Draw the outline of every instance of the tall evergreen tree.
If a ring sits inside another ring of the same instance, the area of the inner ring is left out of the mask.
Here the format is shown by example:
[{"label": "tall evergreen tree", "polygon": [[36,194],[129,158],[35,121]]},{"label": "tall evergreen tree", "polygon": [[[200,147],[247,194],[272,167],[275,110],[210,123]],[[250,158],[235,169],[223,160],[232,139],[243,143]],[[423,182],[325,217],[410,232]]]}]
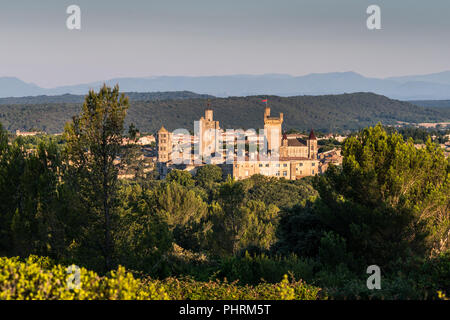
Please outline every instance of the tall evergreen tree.
[{"label": "tall evergreen tree", "polygon": [[118,172],[115,162],[118,158],[122,141],[124,128],[124,121],[129,104],[128,98],[118,92],[120,87],[116,86],[112,89],[104,85],[98,93],[91,90],[85,99],[80,116],[74,117],[72,121],[66,125],[64,134],[67,141],[67,156],[70,174],[76,177],[76,182],[79,188],[79,195],[85,203],[91,225],[96,235],[100,229],[103,236],[92,239],[101,250],[105,268],[110,269],[112,265],[113,242],[112,237],[112,218],[116,203]]}]

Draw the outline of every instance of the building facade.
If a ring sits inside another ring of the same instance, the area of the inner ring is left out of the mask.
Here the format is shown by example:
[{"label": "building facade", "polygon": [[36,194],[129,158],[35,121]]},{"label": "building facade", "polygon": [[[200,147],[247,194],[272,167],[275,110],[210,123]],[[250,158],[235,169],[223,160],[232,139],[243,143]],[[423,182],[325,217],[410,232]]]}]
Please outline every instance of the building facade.
[{"label": "building facade", "polygon": [[[194,173],[197,168],[208,163],[219,165],[225,173],[229,174],[236,180],[248,178],[255,174],[294,180],[309,176],[319,174],[319,166],[317,140],[312,129],[308,137],[301,138],[296,136],[292,137],[282,134],[283,115],[281,112],[277,118],[270,115],[270,108],[266,107],[264,111],[264,136],[248,136],[244,140],[247,148],[241,149],[234,147],[238,140],[243,138],[237,133],[231,134],[220,129],[219,122],[213,119],[213,110],[208,108],[198,122],[198,131],[194,137],[190,136],[186,139],[191,150],[199,150],[198,154],[194,152],[183,153],[184,157],[183,162],[175,161],[180,154],[177,143],[173,138],[173,134],[163,127],[157,133],[158,166],[161,179],[172,169],[181,169],[190,171]],[[223,145],[233,143],[232,149],[223,150]],[[255,142],[254,148],[248,146]],[[264,145],[260,145],[262,140]]]},{"label": "building facade", "polygon": [[283,113],[279,113],[279,117],[270,117],[270,108],[266,106],[264,113],[264,133],[267,140],[267,148],[268,152],[273,154],[278,151],[280,147],[283,118]]},{"label": "building facade", "polygon": [[205,116],[200,118],[199,123],[199,133],[200,137],[199,142],[200,154],[205,157],[209,155],[213,154],[217,152],[219,147],[218,145],[219,139],[218,135],[220,131],[219,121],[213,121],[213,110],[207,109],[205,112]]},{"label": "building facade", "polygon": [[172,133],[170,132],[162,126],[160,130],[158,131],[157,136],[157,145],[158,155],[157,159],[158,163],[166,163],[171,161],[172,151],[173,147],[172,142]]}]

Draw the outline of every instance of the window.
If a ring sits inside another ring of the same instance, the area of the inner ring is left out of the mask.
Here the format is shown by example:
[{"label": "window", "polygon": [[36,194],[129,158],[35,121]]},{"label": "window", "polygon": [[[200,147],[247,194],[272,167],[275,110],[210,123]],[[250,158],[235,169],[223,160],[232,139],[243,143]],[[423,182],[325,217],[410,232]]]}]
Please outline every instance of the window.
[{"label": "window", "polygon": [[279,163],[274,166],[276,167],[280,167],[280,164]]},{"label": "window", "polygon": [[265,166],[265,167],[269,167],[269,166],[268,162]]},{"label": "window", "polygon": [[283,176],[287,176],[287,171],[283,171]]},{"label": "window", "polygon": [[313,168],[312,173],[314,176],[314,170]]},{"label": "window", "polygon": [[315,163],[313,161],[312,166],[315,166]]},{"label": "window", "polygon": [[283,163],[283,167],[287,167],[287,166],[286,162],[284,165]]},{"label": "window", "polygon": [[259,167],[263,167],[263,164],[259,164]]},{"label": "window", "polygon": [[278,170],[276,173],[276,176],[280,176],[280,172]]},{"label": "window", "polygon": [[299,163],[299,166],[303,166],[303,163]]}]

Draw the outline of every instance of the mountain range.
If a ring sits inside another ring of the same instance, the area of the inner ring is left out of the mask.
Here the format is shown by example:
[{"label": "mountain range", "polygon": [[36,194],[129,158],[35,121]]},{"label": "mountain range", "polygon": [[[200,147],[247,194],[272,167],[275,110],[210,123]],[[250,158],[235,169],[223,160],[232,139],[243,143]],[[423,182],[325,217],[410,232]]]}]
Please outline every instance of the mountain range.
[{"label": "mountain range", "polygon": [[401,100],[439,100],[450,99],[450,71],[437,73],[386,78],[372,78],[353,72],[317,73],[300,76],[293,76],[285,74],[242,75],[207,76],[157,76],[141,78],[118,78],[96,82],[51,88],[42,88],[34,84],[25,82],[13,77],[0,77],[0,97],[18,97],[44,95],[50,96],[67,94],[82,95],[86,94],[89,89],[98,89],[104,82],[111,86],[119,84],[121,91],[134,92],[179,91],[189,91],[221,97],[236,96],[267,95],[288,96],[338,94],[361,92],[370,92]]}]

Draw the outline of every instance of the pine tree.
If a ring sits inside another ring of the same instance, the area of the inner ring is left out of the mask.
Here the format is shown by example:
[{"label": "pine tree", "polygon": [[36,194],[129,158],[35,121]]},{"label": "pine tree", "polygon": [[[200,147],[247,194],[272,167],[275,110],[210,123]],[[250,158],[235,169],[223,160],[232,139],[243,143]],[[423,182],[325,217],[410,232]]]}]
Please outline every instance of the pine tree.
[{"label": "pine tree", "polygon": [[112,89],[104,85],[98,93],[91,90],[85,99],[80,116],[74,117],[72,121],[66,125],[64,134],[67,141],[67,158],[70,172],[76,179],[82,199],[87,206],[86,210],[89,214],[93,227],[103,231],[103,237],[98,237],[94,240],[101,249],[106,270],[110,269],[112,264],[113,242],[111,238],[112,222],[112,217],[116,203],[118,172],[115,162],[119,156],[124,130],[124,121],[129,104],[128,98],[118,92],[120,87],[116,86]]}]

